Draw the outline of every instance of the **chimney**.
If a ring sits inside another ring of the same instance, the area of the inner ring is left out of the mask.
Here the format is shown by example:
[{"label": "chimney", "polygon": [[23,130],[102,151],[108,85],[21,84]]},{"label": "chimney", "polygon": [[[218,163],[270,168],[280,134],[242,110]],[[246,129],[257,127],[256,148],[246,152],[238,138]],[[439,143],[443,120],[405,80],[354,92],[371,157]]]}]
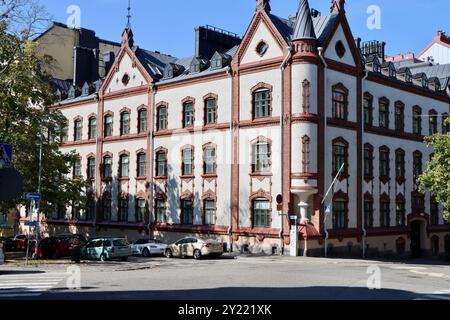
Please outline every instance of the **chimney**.
[{"label": "chimney", "polygon": [[256,11],[264,10],[267,14],[270,14],[271,10],[270,4],[270,0],[256,0]]},{"label": "chimney", "polygon": [[332,13],[336,14],[340,12],[345,13],[345,0],[332,0],[331,13]]}]

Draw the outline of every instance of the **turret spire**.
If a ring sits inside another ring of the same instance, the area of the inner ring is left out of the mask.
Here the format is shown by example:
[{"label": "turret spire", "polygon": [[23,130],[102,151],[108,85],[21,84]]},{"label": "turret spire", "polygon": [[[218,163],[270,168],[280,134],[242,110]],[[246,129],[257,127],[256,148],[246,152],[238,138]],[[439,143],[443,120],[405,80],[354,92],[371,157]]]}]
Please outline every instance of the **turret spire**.
[{"label": "turret spire", "polygon": [[131,29],[131,16],[132,18],[131,13],[131,0],[128,0],[128,6],[127,11],[128,9],[127,22],[126,29],[129,30]]},{"label": "turret spire", "polygon": [[302,0],[299,8],[297,14],[297,20],[294,31],[294,35],[293,40],[316,39],[316,36],[308,0]]}]

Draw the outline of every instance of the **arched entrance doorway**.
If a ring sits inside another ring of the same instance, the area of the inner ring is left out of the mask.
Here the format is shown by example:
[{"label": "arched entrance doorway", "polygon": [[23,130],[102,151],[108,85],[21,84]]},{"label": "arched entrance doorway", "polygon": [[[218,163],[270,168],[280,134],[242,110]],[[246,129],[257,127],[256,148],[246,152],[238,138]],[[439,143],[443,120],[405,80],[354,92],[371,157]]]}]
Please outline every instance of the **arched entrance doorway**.
[{"label": "arched entrance doorway", "polygon": [[411,246],[410,244],[411,256],[413,258],[418,258],[422,257],[422,249],[425,243],[424,239],[425,235],[425,231],[426,223],[422,220],[415,220],[411,222]]}]

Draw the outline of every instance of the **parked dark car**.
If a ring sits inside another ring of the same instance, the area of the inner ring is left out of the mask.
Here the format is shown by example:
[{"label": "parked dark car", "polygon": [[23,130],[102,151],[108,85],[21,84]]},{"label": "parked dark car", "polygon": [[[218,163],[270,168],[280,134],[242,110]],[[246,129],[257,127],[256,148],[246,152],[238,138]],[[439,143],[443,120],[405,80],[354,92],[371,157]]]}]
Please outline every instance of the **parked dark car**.
[{"label": "parked dark car", "polygon": [[4,252],[9,252],[14,251],[14,243],[13,241],[14,237],[0,237],[0,242],[3,243]]}]

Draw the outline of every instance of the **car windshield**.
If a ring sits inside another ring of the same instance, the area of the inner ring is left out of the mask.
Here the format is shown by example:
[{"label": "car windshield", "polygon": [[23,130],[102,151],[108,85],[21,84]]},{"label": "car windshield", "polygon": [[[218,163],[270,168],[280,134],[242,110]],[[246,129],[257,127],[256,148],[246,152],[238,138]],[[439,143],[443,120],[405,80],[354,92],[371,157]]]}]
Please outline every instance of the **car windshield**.
[{"label": "car windshield", "polygon": [[116,246],[128,246],[129,244],[129,242],[125,239],[115,239],[117,240],[113,240],[113,245]]}]

